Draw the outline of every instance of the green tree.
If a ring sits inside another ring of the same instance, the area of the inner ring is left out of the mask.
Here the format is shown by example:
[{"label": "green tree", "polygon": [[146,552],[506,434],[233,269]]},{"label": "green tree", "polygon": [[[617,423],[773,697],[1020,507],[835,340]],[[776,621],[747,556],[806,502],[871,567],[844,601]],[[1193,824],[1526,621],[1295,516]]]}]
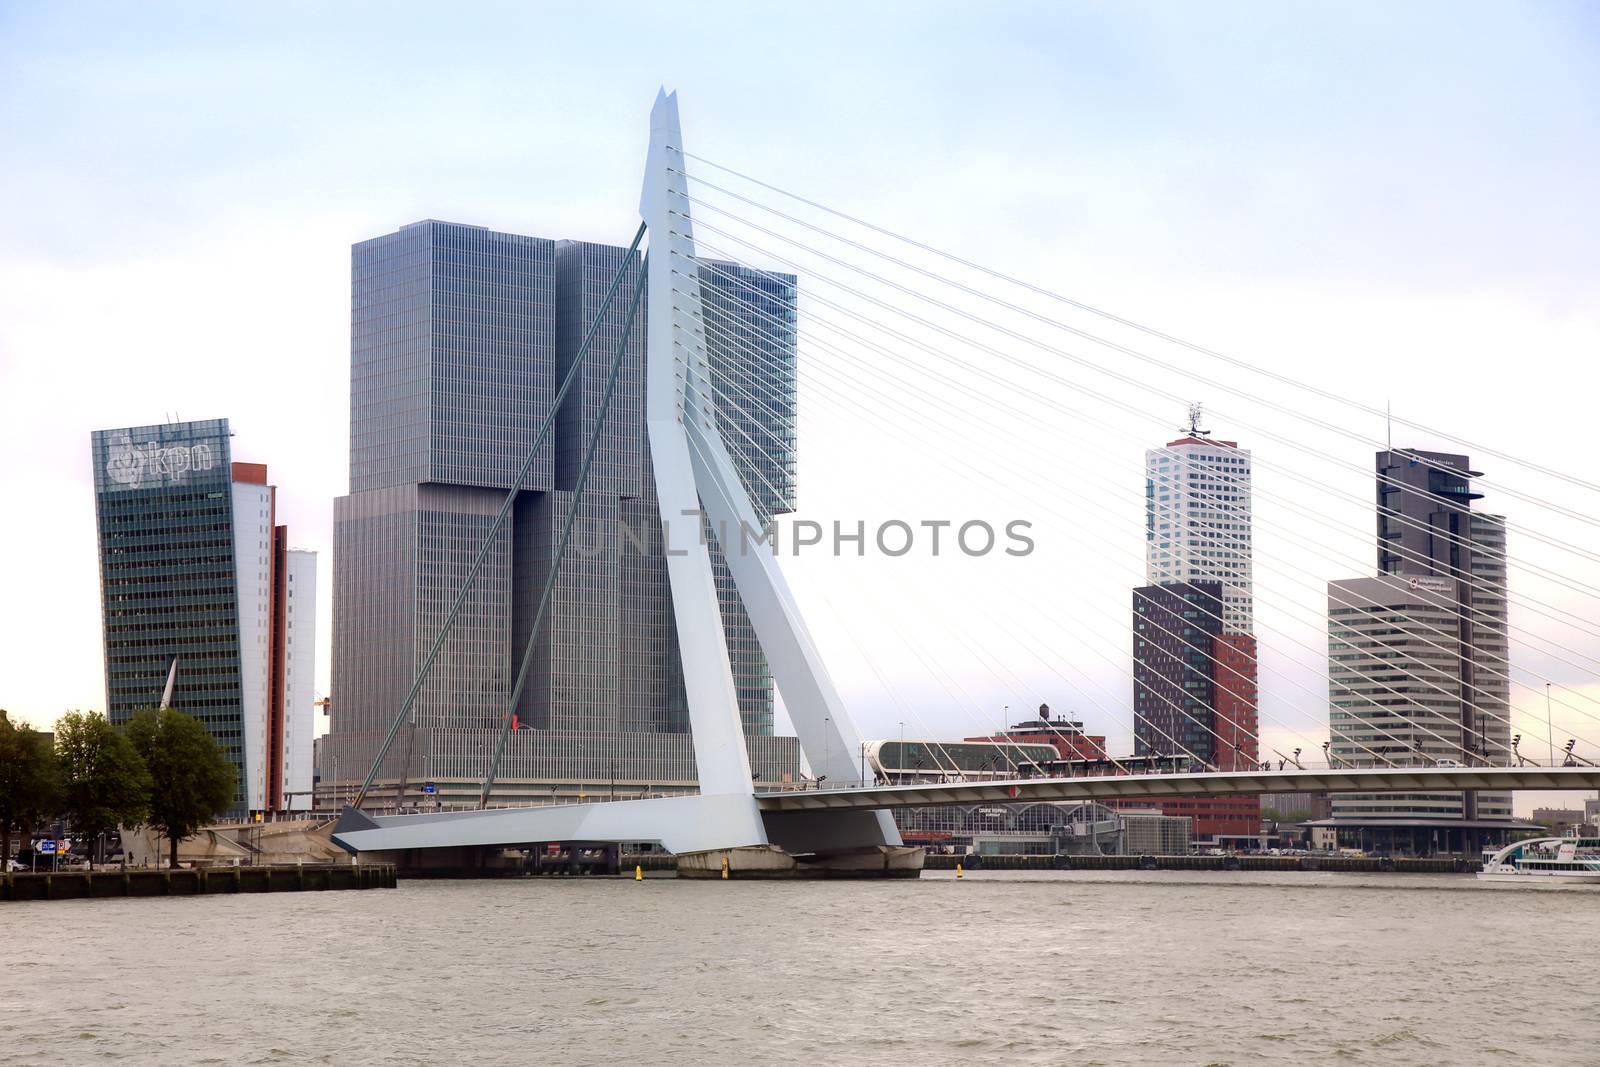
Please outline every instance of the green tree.
[{"label": "green tree", "polygon": [[145,822],[150,792],[150,776],[128,736],[97,713],[69,712],[56,724],[55,743],[63,790],[62,810],[67,814],[77,833],[91,844],[91,868],[97,852],[101,835],[123,825],[132,826]]},{"label": "green tree", "polygon": [[178,843],[227,809],[234,799],[235,771],[212,736],[198,720],[176,709],[161,709],[138,712],[128,726],[129,737],[150,772],[151,782],[148,823],[162,832],[168,839],[170,867],[178,868]]},{"label": "green tree", "polygon": [[59,783],[55,758],[48,735],[10,722],[5,711],[0,708],[0,868],[11,854],[11,837],[14,830],[26,834],[40,821],[55,813],[59,799]]}]

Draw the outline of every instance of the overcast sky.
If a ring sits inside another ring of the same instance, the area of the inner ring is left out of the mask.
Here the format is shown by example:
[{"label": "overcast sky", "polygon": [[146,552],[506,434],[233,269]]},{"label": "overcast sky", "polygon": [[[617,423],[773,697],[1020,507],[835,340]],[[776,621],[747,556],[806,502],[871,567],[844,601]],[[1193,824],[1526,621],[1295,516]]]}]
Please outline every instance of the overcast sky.
[{"label": "overcast sky", "polygon": [[[104,702],[88,433],[97,428],[224,415],[233,421],[235,458],[267,463],[293,543],[322,554],[321,692],[326,692],[332,498],[347,491],[349,244],[423,217],[443,218],[543,236],[626,242],[634,229],[649,110],[659,84],[679,89],[690,150],[937,246],[1464,439],[1590,477],[1599,332],[1600,20],[1586,5],[805,4],[784,11],[745,5],[275,5],[63,4],[0,7],[0,594],[0,705],[38,724]],[[802,344],[801,515],[821,521],[937,518],[1033,521],[1039,550],[1027,560],[797,558],[785,564],[866,735],[966,733],[1044,701],[1129,745],[1128,588],[1142,581],[1142,450],[1173,437],[1183,410],[1162,393],[1209,401],[1218,435],[1239,440],[1261,461],[1256,540],[1265,735],[1286,748],[1326,737],[1322,582],[1370,572],[1371,446],[1104,351],[1094,358],[1150,386],[1120,393],[1142,415],[1035,388],[1035,400],[1075,404],[1096,426],[1019,402],[1015,418],[956,423],[911,399],[860,392],[867,380]],[[1600,737],[1593,636],[1514,610],[1533,638],[1518,644],[1517,728],[1544,740],[1542,680],[1570,688],[1555,735]],[[1513,533],[1511,554],[1561,577],[1512,576],[1529,601],[1600,616],[1569,584],[1600,585],[1600,564]],[[1201,373],[1381,439],[1382,421],[1208,364]],[[1492,490],[1482,505],[1588,552],[1600,552],[1594,528]],[[1502,460],[1474,456],[1493,482],[1593,514],[1596,497]],[[1404,431],[1394,443],[1446,447],[1449,439]],[[961,476],[962,467],[1006,472],[1003,486]]]}]

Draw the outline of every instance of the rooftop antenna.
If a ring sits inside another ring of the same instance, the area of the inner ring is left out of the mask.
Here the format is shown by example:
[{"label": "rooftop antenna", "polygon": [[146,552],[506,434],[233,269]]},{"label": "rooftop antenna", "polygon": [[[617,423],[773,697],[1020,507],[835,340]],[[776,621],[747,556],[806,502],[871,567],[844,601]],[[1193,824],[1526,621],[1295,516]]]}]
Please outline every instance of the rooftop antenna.
[{"label": "rooftop antenna", "polygon": [[1198,437],[1209,436],[1211,431],[1199,429],[1203,414],[1203,406],[1200,401],[1189,404],[1188,413],[1189,426],[1188,431],[1189,436]]}]

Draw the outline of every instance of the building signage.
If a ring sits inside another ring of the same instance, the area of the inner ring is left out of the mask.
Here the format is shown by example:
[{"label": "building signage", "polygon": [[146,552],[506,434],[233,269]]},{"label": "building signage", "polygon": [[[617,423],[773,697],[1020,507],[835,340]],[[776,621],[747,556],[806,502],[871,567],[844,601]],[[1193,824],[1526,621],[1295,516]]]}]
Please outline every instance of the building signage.
[{"label": "building signage", "polygon": [[196,474],[208,481],[215,477],[211,472],[227,475],[227,448],[223,436],[206,432],[212,424],[201,424],[200,434],[190,434],[191,425],[178,424],[173,426],[120,429],[99,432],[94,435],[98,454],[97,485],[101,490],[148,489],[187,485]]},{"label": "building signage", "polygon": [[1434,576],[1411,576],[1408,580],[1409,587],[1414,591],[1424,591],[1436,594],[1448,595],[1454,591],[1454,582],[1449,578]]},{"label": "building signage", "polygon": [[204,443],[163,447],[155,441],[137,445],[128,434],[113,434],[109,442],[106,476],[113,481],[134,486],[143,482],[169,480],[190,470],[209,471],[215,467],[215,459],[211,447]]}]

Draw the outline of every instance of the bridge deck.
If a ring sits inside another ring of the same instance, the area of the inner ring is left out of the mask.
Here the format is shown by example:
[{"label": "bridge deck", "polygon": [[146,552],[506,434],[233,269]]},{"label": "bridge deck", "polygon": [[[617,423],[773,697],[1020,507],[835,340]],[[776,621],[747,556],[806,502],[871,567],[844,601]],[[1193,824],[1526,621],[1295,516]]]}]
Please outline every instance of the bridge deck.
[{"label": "bridge deck", "polygon": [[596,803],[373,817],[348,808],[334,831],[334,842],[354,852],[507,845],[566,840],[605,842],[656,841],[677,854],[756,843],[740,837],[754,803],[761,813],[827,818],[829,813],[967,803],[1007,804],[1192,795],[1244,795],[1268,792],[1336,792],[1577,790],[1600,789],[1600,768],[1404,768],[1193,773],[941,783],[749,794],[698,795]]},{"label": "bridge deck", "polygon": [[758,794],[760,808],[770,811],[804,811],[901,808],[948,804],[1080,801],[1185,795],[1243,795],[1268,793],[1451,791],[1584,790],[1600,788],[1600,767],[1531,767],[1423,768],[1382,768],[1190,773],[1068,778],[1035,778],[981,782],[930,783]]}]

